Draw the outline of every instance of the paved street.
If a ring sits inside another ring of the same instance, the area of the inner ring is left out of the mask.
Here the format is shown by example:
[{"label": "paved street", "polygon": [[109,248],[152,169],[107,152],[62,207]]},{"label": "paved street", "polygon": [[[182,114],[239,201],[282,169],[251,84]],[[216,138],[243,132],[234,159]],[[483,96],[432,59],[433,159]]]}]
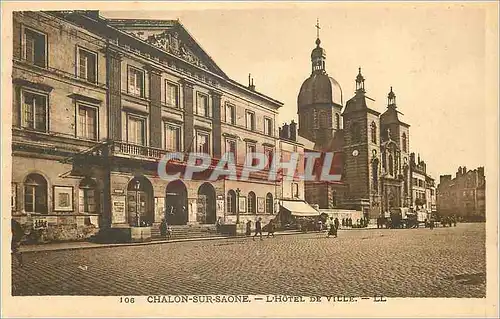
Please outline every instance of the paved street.
[{"label": "paved street", "polygon": [[260,294],[386,296],[391,297],[485,297],[485,224],[460,224],[455,228],[418,229],[402,230],[361,230],[339,231],[339,238],[326,238],[324,234],[313,233],[302,235],[279,236],[262,241],[245,238],[208,241],[169,243],[152,245],[25,253],[25,267],[17,269],[17,263],[13,260],[13,295],[138,295],[169,294]]}]

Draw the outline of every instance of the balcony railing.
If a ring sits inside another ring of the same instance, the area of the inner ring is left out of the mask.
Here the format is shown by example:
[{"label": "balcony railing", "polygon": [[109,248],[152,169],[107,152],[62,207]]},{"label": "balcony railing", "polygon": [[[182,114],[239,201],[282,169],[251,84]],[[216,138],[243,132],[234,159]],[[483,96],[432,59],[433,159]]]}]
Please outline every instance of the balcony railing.
[{"label": "balcony railing", "polygon": [[140,157],[152,159],[159,160],[166,154],[169,152],[166,150],[146,146],[131,144],[123,142],[114,141],[110,146],[110,153],[114,155],[123,155],[135,157]]}]

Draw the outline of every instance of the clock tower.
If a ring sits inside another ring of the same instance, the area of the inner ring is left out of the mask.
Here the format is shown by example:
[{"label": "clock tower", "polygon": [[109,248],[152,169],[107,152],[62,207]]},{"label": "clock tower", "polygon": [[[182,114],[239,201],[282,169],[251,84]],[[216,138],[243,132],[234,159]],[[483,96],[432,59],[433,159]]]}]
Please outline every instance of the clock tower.
[{"label": "clock tower", "polygon": [[354,97],[347,101],[343,114],[344,130],[344,180],[349,186],[349,198],[346,202],[350,208],[355,209],[362,210],[365,217],[373,219],[379,217],[380,212],[380,129],[379,112],[375,111],[371,106],[375,101],[366,95],[365,86],[365,79],[362,74],[360,68],[355,81],[356,85],[356,89]]}]

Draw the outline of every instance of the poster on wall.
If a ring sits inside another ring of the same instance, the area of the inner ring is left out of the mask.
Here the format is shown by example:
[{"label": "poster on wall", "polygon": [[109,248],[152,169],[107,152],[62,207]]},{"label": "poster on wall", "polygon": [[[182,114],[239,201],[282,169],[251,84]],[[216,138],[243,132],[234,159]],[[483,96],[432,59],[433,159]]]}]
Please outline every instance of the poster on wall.
[{"label": "poster on wall", "polygon": [[73,211],[73,187],[71,186],[54,186],[53,190],[54,198],[53,196],[54,211]]},{"label": "poster on wall", "polygon": [[218,216],[219,214],[223,214],[224,212],[224,199],[217,199],[217,212]]},{"label": "poster on wall", "polygon": [[125,201],[125,196],[123,195],[112,195],[112,222],[115,223],[124,223],[126,222]]},{"label": "poster on wall", "polygon": [[246,197],[242,196],[241,195],[238,199],[238,203],[239,205],[238,209],[240,213],[245,213],[246,211],[247,206],[246,203]]},{"label": "poster on wall", "polygon": [[257,200],[257,205],[258,213],[264,213],[265,209],[265,198],[261,197],[258,197]]},{"label": "poster on wall", "polygon": [[154,222],[159,222],[164,218],[165,214],[165,198],[161,197],[155,197],[155,218]]}]

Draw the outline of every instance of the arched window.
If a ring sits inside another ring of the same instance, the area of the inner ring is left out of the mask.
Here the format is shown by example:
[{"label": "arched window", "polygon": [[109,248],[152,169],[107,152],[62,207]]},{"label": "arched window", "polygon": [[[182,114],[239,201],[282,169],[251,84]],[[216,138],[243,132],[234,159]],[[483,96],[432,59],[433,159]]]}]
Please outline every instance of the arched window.
[{"label": "arched window", "polygon": [[94,180],[90,178],[85,178],[80,182],[79,187],[79,213],[96,213],[97,209],[96,210],[96,205],[98,201],[96,199],[96,184]]},{"label": "arched window", "polygon": [[338,131],[340,128],[340,118],[339,114],[335,114],[335,126]]},{"label": "arched window", "polygon": [[376,133],[377,135],[377,129],[376,129],[377,127],[374,121],[373,123],[372,121],[370,129],[371,138],[371,142],[373,143],[377,143],[377,138]]},{"label": "arched window", "polygon": [[351,125],[350,130],[352,142],[360,142],[361,138],[360,126],[359,125],[357,122],[353,122]]},{"label": "arched window", "polygon": [[407,152],[407,137],[405,133],[403,133],[402,136],[402,148],[403,152]]},{"label": "arched window", "polygon": [[236,195],[235,191],[231,190],[229,190],[227,194],[227,201],[226,206],[227,204],[227,210],[228,214],[236,214]]},{"label": "arched window", "polygon": [[271,193],[267,193],[266,198],[266,213],[269,214],[273,214],[273,195]]},{"label": "arched window", "polygon": [[387,162],[386,153],[387,152],[383,151],[382,156],[382,166],[384,170],[384,173],[387,169]]},{"label": "arched window", "polygon": [[372,163],[372,180],[373,188],[377,193],[378,189],[378,167],[379,163],[378,159],[375,159]]},{"label": "arched window", "polygon": [[389,164],[388,162],[389,166],[389,173],[392,177],[394,174],[394,160],[392,154],[390,154],[388,158]]},{"label": "arched window", "polygon": [[47,197],[47,182],[44,177],[38,174],[31,174],[26,177],[24,184],[24,208],[26,212],[46,213],[48,212]]},{"label": "arched window", "polygon": [[247,206],[248,206],[247,212],[252,214],[256,214],[256,197],[255,193],[251,191],[251,192],[248,193],[248,202]]}]

